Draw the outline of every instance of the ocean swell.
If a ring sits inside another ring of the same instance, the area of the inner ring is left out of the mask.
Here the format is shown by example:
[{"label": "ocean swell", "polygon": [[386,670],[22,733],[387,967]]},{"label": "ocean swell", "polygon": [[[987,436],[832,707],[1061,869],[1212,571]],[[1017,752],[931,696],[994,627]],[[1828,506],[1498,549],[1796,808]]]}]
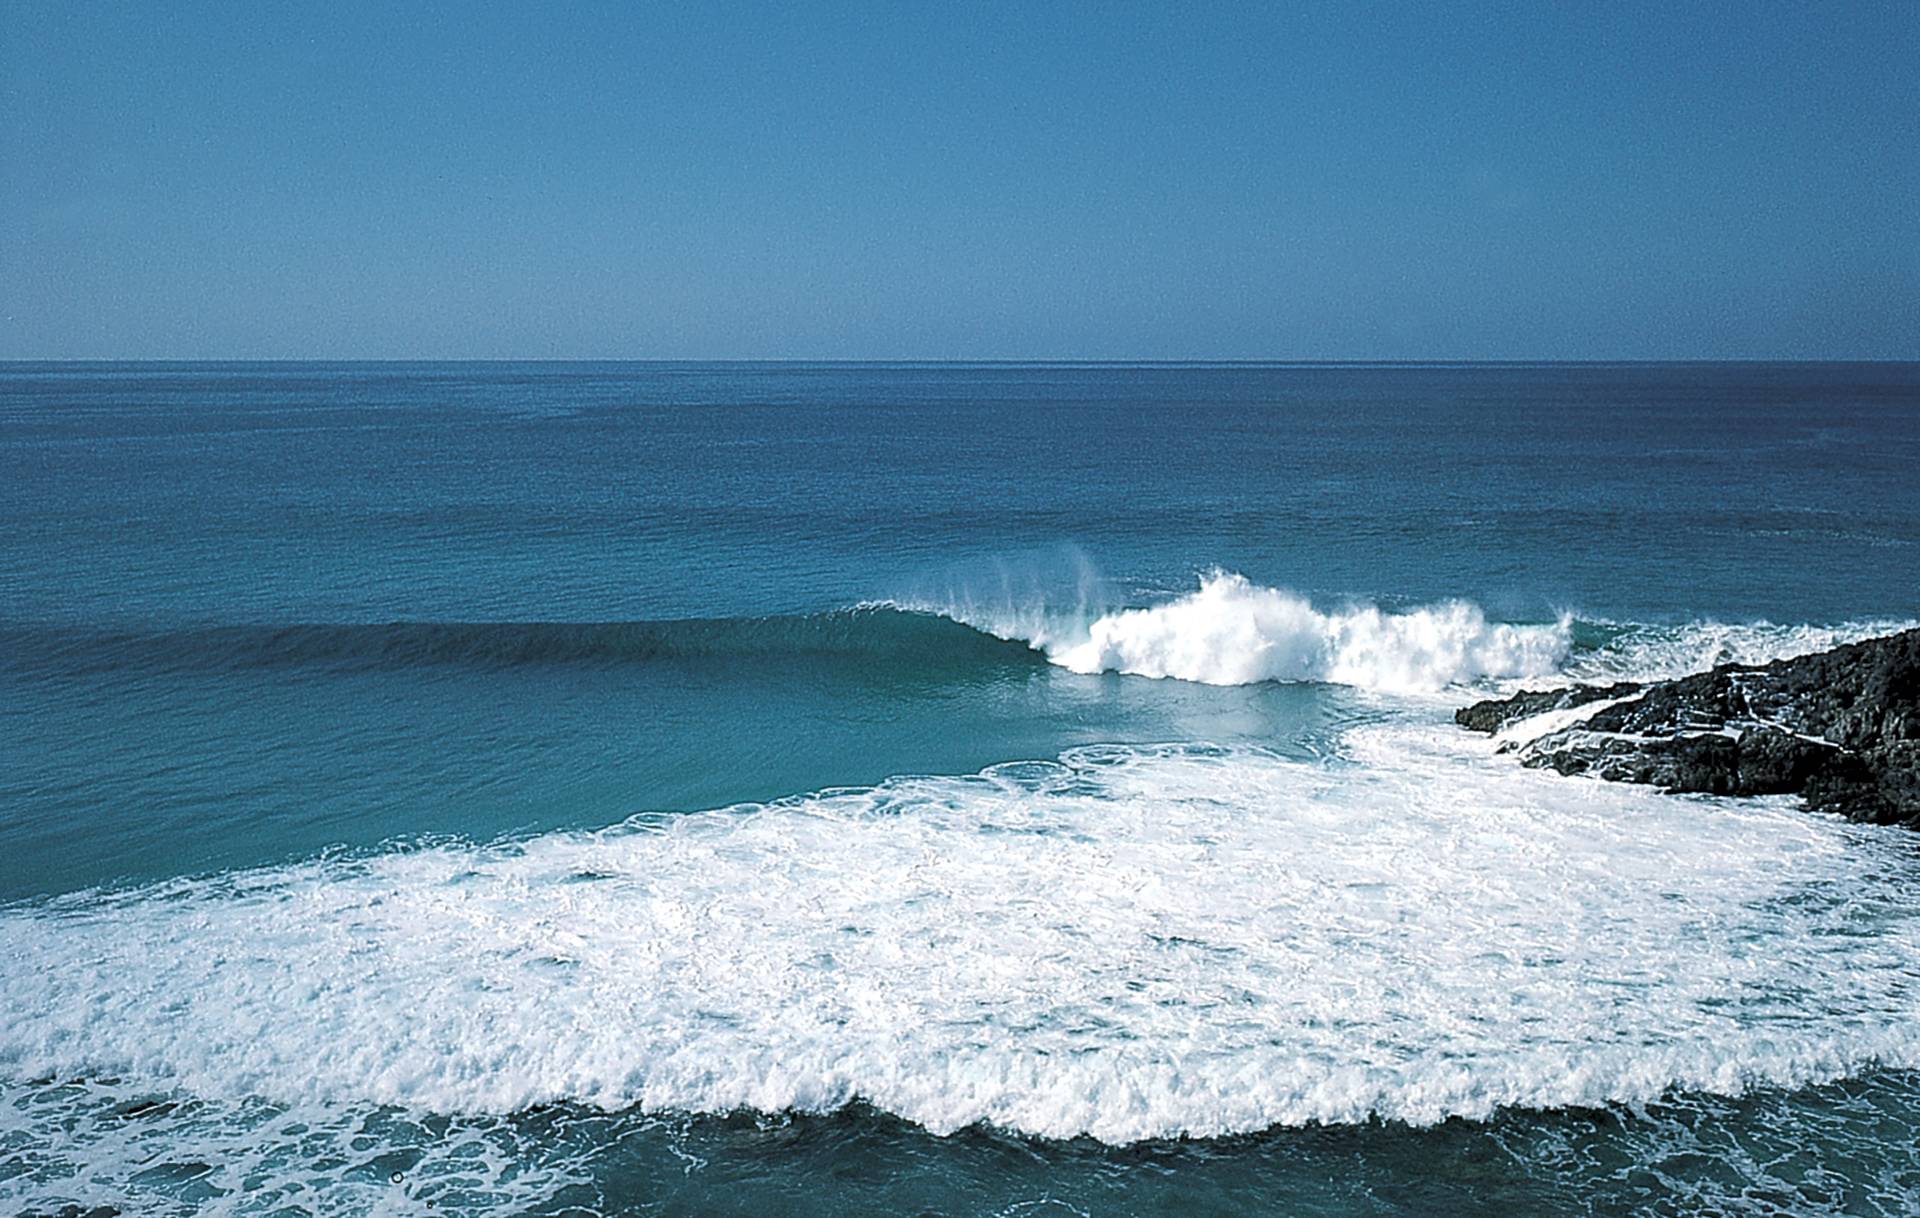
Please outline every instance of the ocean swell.
[{"label": "ocean swell", "polygon": [[368,669],[400,669],[449,665],[495,668],[568,664],[628,664],[678,660],[769,660],[815,658],[897,662],[923,667],[1034,662],[1029,649],[944,616],[876,604],[818,613],[786,616],[611,622],[470,622],[314,623],[215,626],[141,631],[18,626],[0,627],[0,661],[20,669],[76,674],[120,669],[215,670],[319,665]]}]

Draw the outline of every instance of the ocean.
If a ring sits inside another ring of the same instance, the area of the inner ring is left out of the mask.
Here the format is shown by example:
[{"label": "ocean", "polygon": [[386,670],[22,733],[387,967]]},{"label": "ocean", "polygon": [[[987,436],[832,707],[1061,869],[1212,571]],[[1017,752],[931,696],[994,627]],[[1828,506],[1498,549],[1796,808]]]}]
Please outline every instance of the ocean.
[{"label": "ocean", "polygon": [[1908,1214],[1920,1212],[1920,837],[1805,812],[1790,800],[1687,797],[1528,770],[1452,723],[1453,708],[1519,686],[1663,676],[1817,650],[1920,619],[1920,364],[1497,365],[0,363],[0,1212],[42,1215],[985,1215]]}]

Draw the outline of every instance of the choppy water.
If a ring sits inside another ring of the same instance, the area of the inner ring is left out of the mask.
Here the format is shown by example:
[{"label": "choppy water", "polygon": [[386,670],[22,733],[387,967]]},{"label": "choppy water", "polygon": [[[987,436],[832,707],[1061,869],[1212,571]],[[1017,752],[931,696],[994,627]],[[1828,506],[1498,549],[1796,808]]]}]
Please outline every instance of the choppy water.
[{"label": "choppy water", "polygon": [[1788,802],[1689,799],[1522,770],[1450,724],[1450,709],[1489,690],[1577,677],[1655,676],[1818,649],[1920,617],[1920,369],[1913,366],[1357,367],[690,365],[5,366],[0,386],[0,1207],[24,1212],[886,1214],[1911,1213],[1920,1184],[1920,854],[1911,835],[1807,814]]}]

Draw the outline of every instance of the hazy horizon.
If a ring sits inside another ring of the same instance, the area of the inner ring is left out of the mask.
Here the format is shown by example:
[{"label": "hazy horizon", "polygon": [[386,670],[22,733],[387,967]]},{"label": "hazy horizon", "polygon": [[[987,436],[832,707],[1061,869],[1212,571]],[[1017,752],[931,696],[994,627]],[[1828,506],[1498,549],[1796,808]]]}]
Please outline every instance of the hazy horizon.
[{"label": "hazy horizon", "polygon": [[1574,358],[1406,359],[1245,359],[1089,357],[965,358],[758,357],[484,356],[452,357],[186,357],[0,357],[0,366],[93,366],[112,365],[157,366],[274,365],[381,365],[404,366],[463,365],[753,365],[1021,367],[1149,367],[1338,368],[1611,367],[1712,365],[1904,365],[1920,363],[1917,358],[1773,358],[1755,357],[1639,359]]}]

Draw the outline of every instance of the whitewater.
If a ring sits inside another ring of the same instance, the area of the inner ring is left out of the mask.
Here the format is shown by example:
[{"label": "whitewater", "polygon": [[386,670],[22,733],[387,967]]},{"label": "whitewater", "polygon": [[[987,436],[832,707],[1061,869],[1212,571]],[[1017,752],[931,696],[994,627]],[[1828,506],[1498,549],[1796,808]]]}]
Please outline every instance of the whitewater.
[{"label": "whitewater", "polygon": [[1666,625],[1620,623],[1562,613],[1553,623],[1491,623],[1482,608],[1463,599],[1393,611],[1359,600],[1324,609],[1296,592],[1256,584],[1241,574],[1216,568],[1200,576],[1197,589],[1153,605],[1089,614],[1084,605],[1067,612],[1041,602],[1027,605],[982,603],[968,596],[884,604],[958,621],[1000,638],[1022,641],[1057,665],[1078,673],[1113,673],[1223,685],[1287,682],[1328,683],[1388,694],[1433,694],[1454,686],[1551,679],[1566,681],[1662,680],[1728,663],[1757,664],[1797,656],[1912,627],[1913,621],[1887,618],[1825,626],[1695,621]]},{"label": "whitewater", "polygon": [[[505,1113],[562,1100],[654,1111],[827,1111],[859,1099],[943,1133],[980,1121],[1049,1137],[1211,1136],[1283,1124],[1485,1117],[1498,1107],[1643,1103],[1676,1086],[1723,1092],[1833,1078],[1869,1064],[1914,1065],[1920,1052],[1920,872],[1892,839],[1776,806],[1737,808],[1522,773],[1419,733],[1380,731],[1352,740],[1353,760],[1331,768],[1209,748],[1093,749],[955,779],[903,779],[879,787],[480,848],[440,846],[181,885],[0,917],[12,963],[0,1002],[0,1061],[15,1078],[131,1076],[206,1098],[398,1105],[452,1113]],[[1874,878],[1842,898],[1834,887],[1860,873]]]},{"label": "whitewater", "polygon": [[[490,844],[441,842],[0,909],[0,1066],[13,1080],[113,1077],[237,1106],[250,1100],[486,1115],[560,1102],[662,1113],[825,1112],[861,1101],[942,1134],[980,1123],[1050,1138],[1210,1137],[1287,1125],[1484,1118],[1501,1109],[1647,1103],[1678,1088],[1732,1094],[1920,1063],[1920,871],[1900,834],[1805,815],[1787,802],[1690,799],[1522,770],[1415,699],[1382,721],[1347,731],[1321,762],[1236,745],[1092,746],[957,777],[931,776]],[[1572,624],[1494,625],[1465,602],[1392,614],[1369,605],[1317,611],[1305,599],[1218,572],[1170,603],[1098,616],[1080,640],[1047,651],[1056,665],[1207,682],[1294,680],[1353,683],[1379,695],[1566,674]],[[1626,633],[1582,658],[1583,670],[1649,676],[1683,656],[1784,656],[1881,629],[1865,623],[1824,630],[1706,624]]]}]

